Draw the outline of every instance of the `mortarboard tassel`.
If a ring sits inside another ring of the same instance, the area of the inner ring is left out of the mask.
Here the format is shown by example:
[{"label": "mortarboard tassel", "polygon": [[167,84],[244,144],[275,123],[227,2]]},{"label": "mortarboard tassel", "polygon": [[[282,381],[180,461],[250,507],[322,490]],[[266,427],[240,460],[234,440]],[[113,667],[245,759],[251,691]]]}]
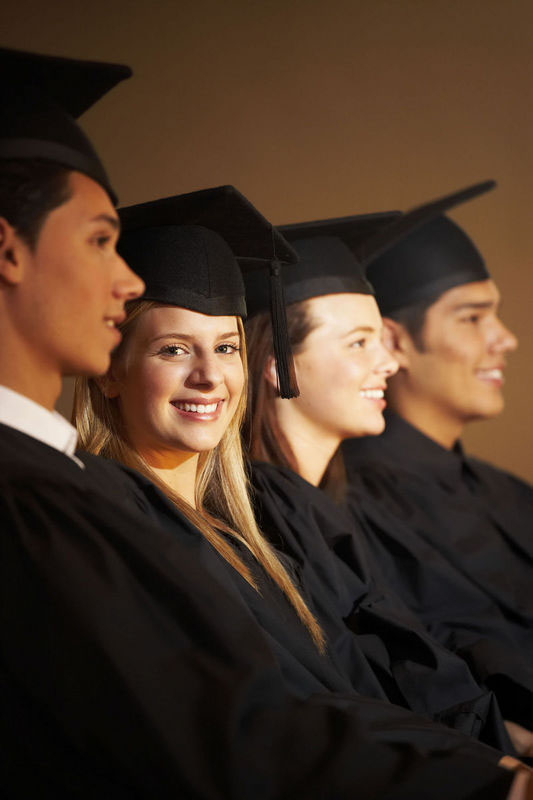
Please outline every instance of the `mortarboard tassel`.
[{"label": "mortarboard tassel", "polygon": [[270,302],[273,338],[273,347],[276,364],[278,380],[278,391],[281,398],[289,399],[299,396],[299,392],[290,342],[288,332],[284,294],[281,273],[281,263],[274,259],[270,264]]}]

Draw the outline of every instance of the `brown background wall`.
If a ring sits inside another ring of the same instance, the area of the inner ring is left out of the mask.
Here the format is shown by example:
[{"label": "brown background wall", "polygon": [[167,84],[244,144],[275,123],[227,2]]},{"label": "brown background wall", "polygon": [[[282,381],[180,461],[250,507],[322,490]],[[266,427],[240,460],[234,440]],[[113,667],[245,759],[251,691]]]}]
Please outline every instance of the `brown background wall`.
[{"label": "brown background wall", "polygon": [[[529,0],[266,0],[197,0],[192,1],[104,0],[82,1],[2,0],[0,43],[64,55],[121,61],[133,65],[136,77],[116,90],[84,118],[84,124],[104,158],[125,204],[229,182],[235,184],[275,223],[409,207],[424,200],[491,176],[499,180],[499,190],[453,213],[476,240],[505,296],[504,316],[522,342],[508,369],[506,412],[496,420],[471,426],[465,441],[472,451],[533,480],[530,410],[533,385],[531,362],[533,239],[531,229],[533,98],[532,67],[533,7]],[[68,386],[60,408],[68,406]]]}]

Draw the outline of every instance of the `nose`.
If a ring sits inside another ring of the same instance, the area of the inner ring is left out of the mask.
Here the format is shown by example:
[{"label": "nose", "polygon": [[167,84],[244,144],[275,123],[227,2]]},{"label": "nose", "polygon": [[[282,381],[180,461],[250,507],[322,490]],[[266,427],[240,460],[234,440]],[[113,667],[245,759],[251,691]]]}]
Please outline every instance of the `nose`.
[{"label": "nose", "polygon": [[224,376],[217,359],[216,354],[207,353],[198,355],[195,360],[186,382],[186,386],[193,386],[211,389],[219,385],[223,382]]},{"label": "nose", "polygon": [[113,293],[116,298],[126,302],[140,297],[145,292],[145,285],[141,278],[135,274],[122,258],[117,253],[117,260],[116,275],[113,284]]},{"label": "nose", "polygon": [[399,368],[399,364],[392,354],[383,343],[380,343],[379,359],[375,371],[387,379],[397,373]]},{"label": "nose", "polygon": [[494,352],[501,353],[513,352],[517,349],[518,345],[517,337],[508,329],[500,319],[495,320],[495,327],[492,339],[490,343],[490,347]]}]

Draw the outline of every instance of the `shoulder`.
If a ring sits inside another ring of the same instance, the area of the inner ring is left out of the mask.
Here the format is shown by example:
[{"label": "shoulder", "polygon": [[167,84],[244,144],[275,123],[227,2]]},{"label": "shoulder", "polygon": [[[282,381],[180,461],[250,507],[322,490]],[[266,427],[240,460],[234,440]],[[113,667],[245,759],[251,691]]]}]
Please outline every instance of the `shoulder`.
[{"label": "shoulder", "polygon": [[288,468],[275,466],[264,462],[253,462],[251,466],[251,480],[254,493],[266,494],[271,493],[285,499],[288,503],[293,504],[305,498],[309,501],[323,497],[323,492],[301,477],[295,472]]},{"label": "shoulder", "polygon": [[496,488],[505,485],[521,493],[530,495],[533,500],[533,486],[527,481],[506,470],[474,457],[468,456],[468,463],[477,474],[490,486]]}]

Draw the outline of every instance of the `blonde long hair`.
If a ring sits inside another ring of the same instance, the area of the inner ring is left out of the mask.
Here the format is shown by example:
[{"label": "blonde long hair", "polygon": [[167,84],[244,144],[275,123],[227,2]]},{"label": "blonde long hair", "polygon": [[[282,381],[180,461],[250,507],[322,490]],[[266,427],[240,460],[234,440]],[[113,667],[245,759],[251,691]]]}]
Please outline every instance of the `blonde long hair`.
[{"label": "blonde long hair", "polygon": [[[237,320],[241,343],[241,354],[245,379],[245,385],[235,414],[219,443],[213,450],[200,454],[195,487],[196,509],[164,482],[130,444],[120,412],[119,398],[107,398],[96,380],[91,378],[77,378],[75,387],[73,413],[73,422],[78,430],[80,448],[88,452],[116,460],[146,476],[171,500],[178,509],[203,535],[217,551],[253,588],[259,591],[253,576],[232,545],[219,531],[223,532],[246,546],[271,579],[281,588],[320,651],[324,652],[325,642],[323,632],[271,546],[258,529],[250,501],[248,479],[245,471],[240,432],[246,409],[247,382],[248,374],[244,331],[242,321],[238,316]],[[115,360],[123,356],[131,333],[136,322],[143,313],[162,304],[153,301],[140,301],[128,303],[126,320],[120,326],[124,339],[112,358]]]}]

